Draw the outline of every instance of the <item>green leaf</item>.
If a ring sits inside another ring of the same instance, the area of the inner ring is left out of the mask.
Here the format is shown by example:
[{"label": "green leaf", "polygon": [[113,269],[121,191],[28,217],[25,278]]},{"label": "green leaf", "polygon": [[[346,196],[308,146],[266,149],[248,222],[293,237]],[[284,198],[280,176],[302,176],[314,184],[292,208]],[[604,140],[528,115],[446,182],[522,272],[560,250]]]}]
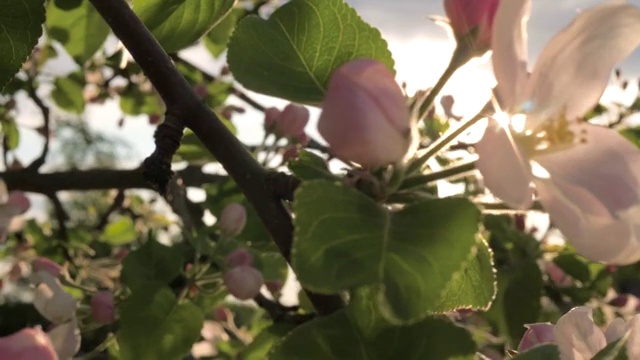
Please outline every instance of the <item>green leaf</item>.
[{"label": "green leaf", "polygon": [[393,71],[393,60],[385,42],[378,30],[364,22],[354,10],[342,0],[292,0],[275,11],[268,20],[253,15],[245,17],[237,26],[228,45],[228,62],[235,77],[242,85],[251,90],[296,102],[316,104],[320,103],[324,96],[330,75],[336,68],[345,63],[358,58],[369,58],[381,61]]},{"label": "green leaf", "polygon": [[452,279],[442,293],[440,302],[436,307],[437,310],[442,312],[465,308],[479,310],[488,310],[497,292],[497,283],[491,251],[485,242],[481,241],[476,248],[473,249],[468,259],[462,266],[462,270],[454,274]]},{"label": "green leaf", "polygon": [[133,9],[167,52],[172,53],[192,45],[226,16],[233,7],[236,0],[133,0]]},{"label": "green leaf", "polygon": [[17,148],[19,144],[20,138],[20,133],[17,124],[12,120],[2,121],[2,130],[4,137],[4,144],[7,150],[13,150]]},{"label": "green leaf", "polygon": [[543,289],[543,282],[542,275],[535,256],[538,252],[538,242],[529,235],[517,230],[514,226],[512,217],[491,215],[484,218],[485,226],[490,232],[490,243],[495,253],[498,275],[498,293],[489,311],[483,314],[512,347],[516,347],[526,330],[524,325],[541,321],[539,317],[541,310],[540,299]]},{"label": "green leaf", "polygon": [[239,19],[246,12],[242,9],[234,9],[207,34],[204,38],[204,45],[214,57],[219,57],[227,47],[227,44],[232,33]]},{"label": "green leaf", "polygon": [[288,274],[288,264],[282,255],[278,252],[270,252],[260,251],[254,253],[254,267],[262,273],[264,280],[279,280],[284,284]]},{"label": "green leaf", "polygon": [[45,16],[44,1],[35,1],[35,0],[16,2],[15,0],[0,0],[0,25],[2,30],[0,32],[0,59],[0,90],[4,91],[5,87],[19,70],[37,44],[38,40],[42,33],[42,25],[45,20]]},{"label": "green leaf", "polygon": [[410,326],[396,327],[389,327],[382,331],[374,338],[367,339],[360,334],[356,325],[352,323],[346,312],[342,310],[334,314],[314,320],[297,327],[279,344],[274,347],[269,356],[270,360],[300,359],[311,360],[338,360],[347,359],[351,360],[402,359],[436,359],[440,360],[453,359],[473,359],[476,349],[476,345],[467,331],[454,325],[448,320],[440,318],[429,318]]},{"label": "green leaf", "polygon": [[168,287],[153,288],[149,287],[133,293],[130,297],[123,302],[120,309],[120,327],[118,335],[118,342],[120,346],[121,358],[125,360],[152,359],[179,359],[188,354],[193,343],[199,339],[204,319],[204,315],[200,309],[189,301],[178,302],[175,296]]},{"label": "green leaf", "polygon": [[539,345],[525,352],[521,353],[516,356],[511,359],[513,360],[560,360],[560,354],[558,349],[556,345]]},{"label": "green leaf", "polygon": [[627,348],[626,346],[628,338],[628,334],[623,337],[623,338],[608,344],[608,345],[594,356],[591,360],[628,360]]},{"label": "green leaf", "polygon": [[85,85],[84,72],[76,72],[65,76],[56,78],[54,82],[54,88],[51,93],[51,96],[55,103],[63,110],[74,113],[79,114],[83,112],[85,107],[85,103],[83,95],[83,90]]},{"label": "green leaf", "polygon": [[245,349],[241,353],[239,357],[245,360],[261,360],[265,359],[273,345],[277,342],[294,328],[294,325],[285,323],[278,323],[280,324],[275,324],[261,331]]},{"label": "green leaf", "polygon": [[321,293],[332,293],[369,285],[382,285],[377,295],[385,318],[394,323],[412,323],[430,314],[446,310],[441,296],[447,291],[447,287],[468,260],[471,252],[477,245],[479,210],[466,199],[454,198],[431,200],[415,203],[397,211],[390,211],[355,189],[324,181],[310,181],[302,184],[297,191],[294,204],[295,226],[293,252],[293,266],[300,281],[308,289]]},{"label": "green leaf", "polygon": [[49,37],[59,42],[63,45],[67,52],[78,64],[82,64],[96,53],[102,46],[110,32],[110,28],[91,4],[88,0],[85,0],[78,6],[69,10],[64,10],[58,7],[56,1],[50,1],[47,7],[46,24],[47,33]]},{"label": "green leaf", "polygon": [[165,109],[164,103],[161,99],[155,92],[145,93],[141,92],[138,87],[130,86],[120,94],[120,107],[124,114],[131,115],[149,114],[150,115],[155,114],[159,115],[164,113]]},{"label": "green leaf", "polygon": [[166,283],[172,280],[181,272],[183,265],[183,257],[180,251],[175,248],[165,246],[153,240],[149,240],[143,246],[129,254],[123,262],[123,266],[121,278],[122,282],[131,288],[139,287],[152,282],[159,282]]},{"label": "green leaf", "polygon": [[137,239],[137,234],[135,229],[135,225],[133,221],[130,217],[125,216],[121,218],[116,221],[111,223],[106,226],[100,238],[100,241],[108,243],[114,246],[118,246],[127,244]]},{"label": "green leaf", "polygon": [[297,158],[289,162],[288,166],[295,176],[304,181],[320,179],[335,180],[336,178],[330,171],[325,160],[316,154],[306,150],[302,150]]}]

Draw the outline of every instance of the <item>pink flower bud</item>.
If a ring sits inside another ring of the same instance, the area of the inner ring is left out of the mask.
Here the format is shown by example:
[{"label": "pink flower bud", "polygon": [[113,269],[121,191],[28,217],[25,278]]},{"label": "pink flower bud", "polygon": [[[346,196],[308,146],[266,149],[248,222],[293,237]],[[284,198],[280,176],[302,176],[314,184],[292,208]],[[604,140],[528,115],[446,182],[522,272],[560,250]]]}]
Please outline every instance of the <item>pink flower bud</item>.
[{"label": "pink flower bud", "polygon": [[331,152],[342,159],[356,162],[366,167],[374,167],[400,161],[408,151],[412,138],[412,126],[404,96],[393,75],[384,64],[373,60],[361,59],[349,62],[336,69],[331,76],[318,125],[319,132],[329,144]]},{"label": "pink flower bud", "polygon": [[628,302],[629,298],[628,295],[624,294],[621,294],[614,298],[609,302],[609,305],[616,307],[625,307]]},{"label": "pink flower bud", "polygon": [[235,203],[231,203],[226,206],[223,210],[219,219],[219,224],[221,229],[223,233],[229,236],[235,236],[241,233],[246,223],[246,209],[241,204]]},{"label": "pink flower bud", "polygon": [[523,336],[520,343],[518,347],[518,351],[522,352],[527,350],[535,346],[540,344],[551,343],[555,343],[554,330],[554,325],[550,323],[537,323],[533,324],[525,325],[527,330]]},{"label": "pink flower bud", "polygon": [[232,267],[243,266],[253,266],[253,255],[247,250],[243,248],[238,248],[229,253],[226,257],[225,262],[228,266]]},{"label": "pink flower bud", "polygon": [[26,328],[5,337],[0,337],[0,359],[7,359],[26,360],[30,359],[47,360],[57,360],[58,358],[54,348],[48,336],[39,328]]},{"label": "pink flower bud", "polygon": [[556,286],[561,287],[568,287],[572,285],[572,278],[568,275],[558,266],[552,262],[547,262],[545,265],[545,269],[549,278]]},{"label": "pink flower bud", "polygon": [[283,154],[283,161],[287,162],[298,157],[300,153],[300,151],[298,147],[294,145],[292,146],[287,147]]},{"label": "pink flower bud", "polygon": [[25,196],[23,192],[17,191],[12,191],[9,195],[7,205],[8,205],[15,209],[16,215],[25,213],[30,207],[30,202],[29,198]]},{"label": "pink flower bud", "polygon": [[450,21],[450,24],[456,38],[459,39],[467,34],[471,31],[477,28],[476,40],[475,45],[478,50],[485,51],[489,49],[491,45],[491,40],[493,23],[500,0],[444,0],[444,5],[445,11]]},{"label": "pink flower bud", "polygon": [[263,277],[261,273],[253,267],[247,266],[238,266],[226,272],[223,277],[223,280],[228,289],[229,293],[240,300],[247,300],[253,298],[258,294],[263,283]]},{"label": "pink flower bud", "polygon": [[113,294],[109,291],[99,291],[93,295],[90,304],[91,309],[93,318],[97,323],[103,324],[107,324],[111,323],[115,321],[114,298]]},{"label": "pink flower bud", "polygon": [[61,266],[53,261],[45,257],[39,257],[35,259],[31,263],[34,273],[41,271],[45,271],[55,278],[59,277],[62,270]]},{"label": "pink flower bud", "polygon": [[227,308],[223,306],[220,306],[215,308],[214,313],[214,319],[220,322],[226,322],[228,318],[228,317],[227,313],[230,312]]},{"label": "pink flower bud", "polygon": [[158,124],[161,122],[162,118],[162,116],[158,114],[150,114],[149,117],[149,124],[154,125]]},{"label": "pink flower bud", "polygon": [[291,103],[285,107],[275,125],[275,131],[277,135],[292,138],[299,136],[300,134],[304,134],[304,129],[309,120],[309,112],[307,108],[303,106]]},{"label": "pink flower bud", "polygon": [[272,107],[265,109],[265,115],[264,126],[267,131],[272,131],[274,128],[276,123],[280,117],[281,116],[281,112],[279,109]]},{"label": "pink flower bud", "polygon": [[281,290],[283,285],[281,281],[277,280],[267,280],[269,281],[265,281],[265,286],[269,292],[275,295],[275,294],[279,294]]},{"label": "pink flower bud", "polygon": [[202,84],[198,84],[193,87],[193,89],[194,91],[199,98],[203,98],[207,96],[208,94],[208,90],[206,86]]}]

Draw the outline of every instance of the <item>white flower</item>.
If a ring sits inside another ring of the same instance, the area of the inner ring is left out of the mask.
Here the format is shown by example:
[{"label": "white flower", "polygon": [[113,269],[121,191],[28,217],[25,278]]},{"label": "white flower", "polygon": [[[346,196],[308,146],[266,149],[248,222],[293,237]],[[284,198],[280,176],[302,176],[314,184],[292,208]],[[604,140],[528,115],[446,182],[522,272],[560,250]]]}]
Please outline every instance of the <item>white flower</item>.
[{"label": "white flower", "polygon": [[495,19],[492,43],[494,72],[498,82],[497,95],[503,111],[493,116],[483,137],[476,147],[479,156],[478,167],[492,193],[514,208],[525,209],[530,206],[534,193],[533,182],[539,198],[554,223],[581,254],[594,260],[617,264],[628,264],[640,260],[640,239],[635,235],[640,226],[640,151],[615,131],[581,122],[581,118],[600,100],[614,66],[630,54],[640,43],[640,9],[620,1],[608,2],[581,12],[569,26],[559,33],[545,46],[531,74],[527,72],[526,27],[531,0],[510,0],[501,2]]}]

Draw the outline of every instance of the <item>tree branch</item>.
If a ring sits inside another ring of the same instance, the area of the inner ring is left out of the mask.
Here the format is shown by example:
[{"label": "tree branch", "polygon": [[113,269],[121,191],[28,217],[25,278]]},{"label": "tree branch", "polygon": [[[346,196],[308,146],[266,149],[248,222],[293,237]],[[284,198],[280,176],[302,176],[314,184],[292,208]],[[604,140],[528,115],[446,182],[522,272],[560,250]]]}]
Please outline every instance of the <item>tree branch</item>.
[{"label": "tree branch", "polygon": [[30,78],[28,82],[26,90],[28,94],[40,110],[42,114],[44,123],[43,126],[43,131],[42,135],[45,139],[42,152],[39,157],[32,162],[27,168],[28,170],[36,171],[40,169],[45,162],[47,157],[50,145],[50,110],[43,102],[37,94],[33,83],[35,79]]},{"label": "tree branch", "polygon": [[[11,171],[0,173],[0,178],[5,181],[9,190],[18,190],[28,192],[47,194],[68,190],[84,191],[91,190],[122,189],[150,189],[154,187],[144,179],[141,168],[126,170],[111,170],[105,169],[79,170],[51,173],[35,173],[27,169]],[[177,176],[181,178],[186,187],[200,187],[205,184],[221,182],[229,178],[227,176],[202,173],[201,167],[191,166],[177,172]]]},{"label": "tree branch", "polygon": [[[260,166],[242,144],[226,127],[223,123],[199,98],[188,83],[177,70],[169,57],[156,40],[130,8],[125,0],[89,0],[130,52],[165,102],[168,113],[180,120],[193,131],[209,151],[215,156],[235,182],[255,209],[283,256],[289,261],[293,237],[293,227],[290,216],[278,197],[274,193],[267,180],[268,172]],[[319,314],[328,314],[340,309],[343,305],[341,298],[335,295],[328,296],[308,293],[311,301]]]}]

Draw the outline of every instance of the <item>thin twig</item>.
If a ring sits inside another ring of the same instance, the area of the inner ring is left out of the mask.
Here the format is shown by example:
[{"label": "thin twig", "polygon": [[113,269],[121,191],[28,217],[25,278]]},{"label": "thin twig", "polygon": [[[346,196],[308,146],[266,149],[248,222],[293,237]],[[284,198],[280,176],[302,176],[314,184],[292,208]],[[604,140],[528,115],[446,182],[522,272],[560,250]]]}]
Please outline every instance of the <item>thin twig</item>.
[{"label": "thin twig", "polygon": [[26,169],[36,172],[40,169],[45,162],[47,157],[50,145],[50,111],[48,107],[43,102],[37,94],[36,89],[33,84],[34,80],[32,77],[27,83],[26,91],[31,98],[40,110],[42,114],[43,118],[43,134],[45,141],[40,156],[31,163]]},{"label": "thin twig", "polygon": [[112,204],[102,216],[95,228],[99,231],[105,230],[104,229],[108,223],[109,218],[111,214],[121,207],[124,202],[125,198],[125,193],[124,189],[120,189],[114,199]]}]

